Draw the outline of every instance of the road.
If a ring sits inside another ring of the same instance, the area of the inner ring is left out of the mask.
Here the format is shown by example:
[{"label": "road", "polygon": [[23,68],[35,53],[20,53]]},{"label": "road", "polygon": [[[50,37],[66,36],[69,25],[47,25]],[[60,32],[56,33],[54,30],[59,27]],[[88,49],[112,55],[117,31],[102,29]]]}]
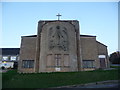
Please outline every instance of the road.
[{"label": "road", "polygon": [[72,85],[68,86],[56,87],[59,88],[120,88],[120,85],[119,80],[107,80],[109,81],[104,81],[92,83],[83,84],[77,85]]}]

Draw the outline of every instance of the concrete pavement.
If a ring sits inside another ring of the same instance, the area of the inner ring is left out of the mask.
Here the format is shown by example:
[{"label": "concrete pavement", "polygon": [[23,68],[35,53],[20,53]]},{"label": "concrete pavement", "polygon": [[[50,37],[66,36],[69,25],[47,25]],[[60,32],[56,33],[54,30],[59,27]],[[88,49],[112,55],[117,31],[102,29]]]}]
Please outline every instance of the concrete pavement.
[{"label": "concrete pavement", "polygon": [[120,88],[120,84],[119,80],[107,80],[109,81],[104,81],[91,83],[84,84],[76,85],[71,85],[67,86],[55,87],[58,88]]}]

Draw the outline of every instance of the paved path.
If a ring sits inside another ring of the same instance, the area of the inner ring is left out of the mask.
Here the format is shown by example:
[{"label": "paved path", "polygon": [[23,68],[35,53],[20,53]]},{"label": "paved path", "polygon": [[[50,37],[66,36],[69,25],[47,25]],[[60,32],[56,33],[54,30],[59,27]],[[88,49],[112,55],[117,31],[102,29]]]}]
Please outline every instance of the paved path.
[{"label": "paved path", "polygon": [[118,80],[107,80],[109,81],[104,81],[93,83],[84,84],[76,85],[72,85],[68,86],[56,87],[59,88],[120,88],[120,84]]},{"label": "paved path", "polygon": [[116,83],[117,84],[111,84],[113,83],[109,84],[104,84],[92,85],[86,85],[82,86],[80,85],[73,87],[68,87],[71,88],[118,88],[119,85],[120,87],[120,85]]}]

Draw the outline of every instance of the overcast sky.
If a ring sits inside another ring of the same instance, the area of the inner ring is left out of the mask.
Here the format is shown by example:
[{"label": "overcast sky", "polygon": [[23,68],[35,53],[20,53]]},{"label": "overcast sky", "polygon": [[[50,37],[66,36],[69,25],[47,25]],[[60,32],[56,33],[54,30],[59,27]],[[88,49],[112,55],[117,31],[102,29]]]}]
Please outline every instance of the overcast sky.
[{"label": "overcast sky", "polygon": [[116,2],[71,2],[56,2],[58,3],[50,2],[15,2],[3,2],[2,5],[2,45],[0,45],[0,48],[19,48],[21,43],[21,36],[32,35],[38,34],[37,33],[37,25],[39,20],[57,20],[56,14],[58,13],[62,14],[61,20],[78,20],[80,25],[80,34],[90,35],[94,35],[98,37],[95,38],[102,43],[103,43],[108,46],[108,50],[109,54],[113,52],[118,50],[118,3]]}]

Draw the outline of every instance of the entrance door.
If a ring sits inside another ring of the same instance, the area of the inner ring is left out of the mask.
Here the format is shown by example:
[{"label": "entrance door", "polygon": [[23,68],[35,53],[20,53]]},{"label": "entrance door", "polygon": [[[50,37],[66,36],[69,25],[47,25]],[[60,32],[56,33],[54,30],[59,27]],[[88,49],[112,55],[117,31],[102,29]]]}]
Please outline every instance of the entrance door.
[{"label": "entrance door", "polygon": [[105,58],[99,58],[100,60],[100,68],[106,68],[105,62]]}]

